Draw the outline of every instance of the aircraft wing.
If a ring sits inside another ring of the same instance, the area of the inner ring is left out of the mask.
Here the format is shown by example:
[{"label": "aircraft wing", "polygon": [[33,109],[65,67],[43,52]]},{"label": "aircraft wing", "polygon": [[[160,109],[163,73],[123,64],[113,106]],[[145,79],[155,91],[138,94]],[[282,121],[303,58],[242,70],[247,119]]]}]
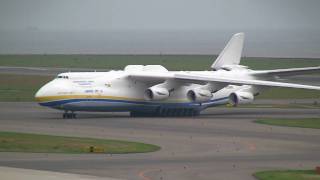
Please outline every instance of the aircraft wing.
[{"label": "aircraft wing", "polygon": [[261,80],[243,79],[232,78],[226,77],[214,77],[199,75],[193,75],[179,74],[175,74],[175,78],[177,79],[186,80],[190,80],[195,81],[195,80],[199,81],[203,81],[217,83],[226,83],[236,85],[253,85],[262,86],[279,87],[298,88],[303,89],[320,90],[320,86],[314,86],[298,84],[290,83],[277,82]]},{"label": "aircraft wing", "polygon": [[251,73],[249,74],[256,76],[288,76],[301,75],[305,74],[320,73],[320,66],[318,67],[312,67],[298,68],[284,69],[268,70],[254,71]]},{"label": "aircraft wing", "polygon": [[133,72],[128,75],[129,78],[146,83],[156,84],[162,82],[166,81],[167,80],[172,79],[174,78],[173,74],[169,73],[164,73],[166,72],[161,73],[143,72]]},{"label": "aircraft wing", "polygon": [[249,79],[242,79],[226,77],[215,77],[203,75],[188,73],[176,73],[172,74],[168,73],[160,74],[150,74],[150,71],[147,75],[147,73],[142,73],[132,74],[128,76],[136,80],[145,81],[150,83],[150,82],[154,81],[158,82],[162,82],[166,80],[171,80],[178,81],[186,83],[193,83],[204,84],[208,82],[215,83],[220,83],[236,85],[253,85],[260,86],[277,87],[281,87],[296,88],[303,89],[320,90],[320,86],[314,86],[298,84],[290,83],[277,82],[261,80]]}]

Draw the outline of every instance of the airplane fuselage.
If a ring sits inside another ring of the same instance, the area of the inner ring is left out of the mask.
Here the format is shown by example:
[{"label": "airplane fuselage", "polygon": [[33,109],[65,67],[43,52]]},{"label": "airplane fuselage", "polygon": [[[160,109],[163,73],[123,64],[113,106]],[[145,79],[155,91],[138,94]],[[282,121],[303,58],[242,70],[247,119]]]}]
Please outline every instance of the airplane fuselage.
[{"label": "airplane fuselage", "polygon": [[[124,111],[134,112],[155,113],[159,115],[164,114],[192,114],[192,113],[196,114],[209,107],[228,103],[228,98],[231,93],[243,88],[242,86],[234,86],[230,85],[212,94],[212,98],[199,102],[192,102],[187,97],[187,92],[192,89],[202,86],[202,85],[189,83],[179,86],[170,92],[170,96],[164,100],[146,100],[145,95],[145,91],[153,84],[138,81],[129,77],[127,71],[111,71],[107,72],[72,72],[59,74],[55,79],[48,83],[39,90],[35,96],[40,105],[50,107],[56,109],[68,111],[99,111],[103,112]],[[229,72],[221,70],[222,71],[197,71],[183,72],[186,73],[209,74],[215,76],[226,76]],[[172,74],[176,73],[175,71],[167,72]],[[153,73],[157,72],[149,72]]]},{"label": "airplane fuselage", "polygon": [[75,118],[74,111],[100,111],[104,112],[121,111],[131,112],[133,116],[147,115],[162,116],[191,116],[196,115],[206,108],[229,103],[234,106],[241,104],[251,103],[260,92],[271,87],[281,87],[320,90],[320,87],[300,84],[277,82],[278,77],[283,77],[308,73],[315,73],[320,71],[320,67],[295,68],[289,69],[261,70],[256,71],[244,66],[240,65],[240,62],[244,39],[244,33],[236,33],[230,40],[211,66],[211,71],[169,71],[164,67],[160,65],[127,65],[124,70],[119,71],[99,72],[72,72],[59,74],[55,79],[45,85],[36,93],[35,98],[41,105],[65,111],[63,118]]}]

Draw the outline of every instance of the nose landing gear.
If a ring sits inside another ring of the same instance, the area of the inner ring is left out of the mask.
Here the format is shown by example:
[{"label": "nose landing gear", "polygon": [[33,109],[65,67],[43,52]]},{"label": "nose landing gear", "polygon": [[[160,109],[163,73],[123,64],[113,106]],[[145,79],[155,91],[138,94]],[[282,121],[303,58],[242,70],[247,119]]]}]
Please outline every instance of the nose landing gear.
[{"label": "nose landing gear", "polygon": [[76,114],[72,111],[71,112],[65,111],[63,114],[63,119],[75,119],[76,118]]}]

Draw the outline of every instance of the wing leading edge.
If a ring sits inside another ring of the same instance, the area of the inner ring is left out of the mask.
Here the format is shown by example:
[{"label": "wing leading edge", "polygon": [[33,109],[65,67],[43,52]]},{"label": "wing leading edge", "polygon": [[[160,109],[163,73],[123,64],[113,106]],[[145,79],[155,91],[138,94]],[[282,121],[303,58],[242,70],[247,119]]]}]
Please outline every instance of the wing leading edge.
[{"label": "wing leading edge", "polygon": [[195,83],[202,84],[210,82],[213,83],[222,83],[236,85],[252,85],[261,86],[278,87],[297,88],[301,89],[320,90],[320,86],[315,86],[298,84],[290,83],[277,82],[261,80],[249,79],[241,79],[226,77],[216,77],[194,74],[190,73],[186,73],[164,74],[153,74],[153,75],[145,73],[133,73],[135,74],[130,74],[129,77],[139,81],[146,82],[157,82],[169,80],[173,80],[188,83]]},{"label": "wing leading edge", "polygon": [[236,85],[254,85],[261,86],[280,87],[294,88],[305,89],[316,90],[320,90],[320,87],[318,86],[305,85],[299,84],[289,83],[277,82],[261,80],[244,79],[240,79],[225,77],[221,78],[205,76],[201,75],[193,75],[179,74],[175,74],[175,78],[178,79],[182,80],[203,81],[217,83],[226,83]]},{"label": "wing leading edge", "polygon": [[250,74],[250,75],[257,76],[288,76],[301,75],[305,74],[320,73],[320,66],[316,67],[313,67],[297,68],[284,69],[266,70],[255,71],[251,73]]}]

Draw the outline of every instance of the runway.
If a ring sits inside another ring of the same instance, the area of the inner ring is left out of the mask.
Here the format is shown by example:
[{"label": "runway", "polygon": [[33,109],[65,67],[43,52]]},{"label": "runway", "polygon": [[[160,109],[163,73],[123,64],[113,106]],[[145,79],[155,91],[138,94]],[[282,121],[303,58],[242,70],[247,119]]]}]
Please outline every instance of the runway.
[{"label": "runway", "polygon": [[[6,74],[27,75],[31,75],[50,76],[55,77],[57,74],[67,72],[103,72],[110,71],[107,69],[99,69],[79,68],[62,68],[42,67],[25,67],[5,66],[0,66],[0,75],[2,74]],[[278,81],[294,83],[299,83],[312,85],[319,86],[320,84],[319,79],[320,81],[320,76],[317,74],[311,74],[307,75],[302,75],[291,77],[290,77],[283,79],[278,79]]]},{"label": "runway", "polygon": [[61,119],[61,112],[39,106],[35,103],[15,103],[1,102],[0,107],[0,130],[39,133],[58,135],[90,137],[139,141],[159,145],[163,148],[157,152],[142,154],[127,154],[123,155],[115,154],[100,154],[76,155],[72,154],[16,153],[0,152],[0,166],[4,166],[51,171],[125,179],[141,180],[160,179],[211,179],[255,179],[250,175],[258,170],[279,169],[309,169],[319,165],[320,159],[320,130],[312,129],[280,127],[257,124],[252,122],[257,119],[270,117],[299,118],[320,117],[320,109],[287,109],[265,108],[214,108],[204,111],[201,116],[190,118],[130,118],[127,113],[80,113],[77,119]]},{"label": "runway", "polygon": [[7,66],[0,66],[0,74],[8,74],[27,75],[31,75],[50,76],[55,76],[60,73],[69,72],[100,72],[109,71],[105,69],[100,69],[72,68],[62,68],[42,67],[25,67]]}]

